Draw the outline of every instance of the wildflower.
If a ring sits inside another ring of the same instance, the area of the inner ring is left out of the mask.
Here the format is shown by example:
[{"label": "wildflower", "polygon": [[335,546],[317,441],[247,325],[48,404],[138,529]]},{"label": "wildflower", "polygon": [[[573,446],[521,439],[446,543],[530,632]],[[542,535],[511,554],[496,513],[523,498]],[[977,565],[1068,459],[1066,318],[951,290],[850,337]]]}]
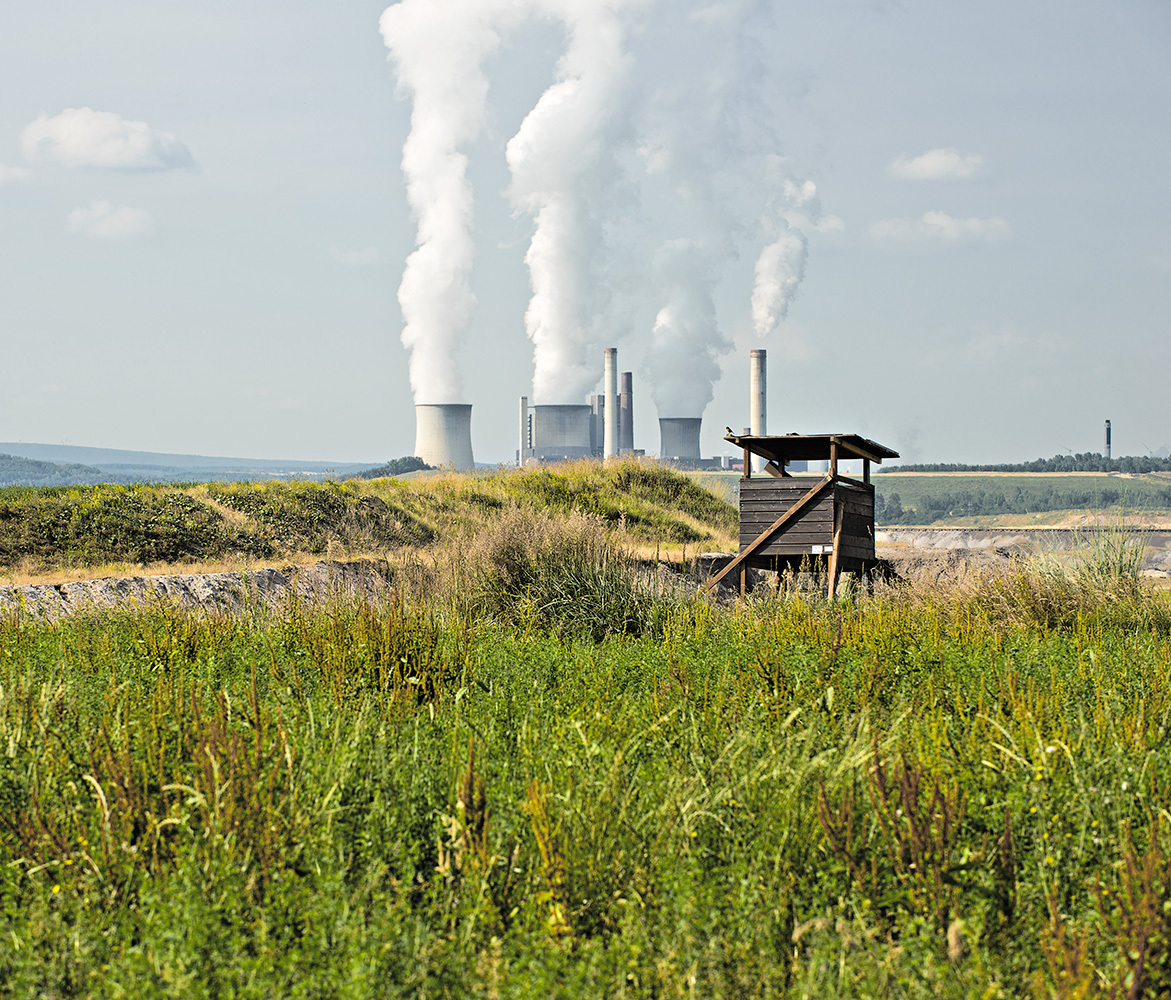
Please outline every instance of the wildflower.
[{"label": "wildflower", "polygon": [[68,858],[64,860],[63,864],[67,866],[71,865],[73,864],[73,860]]},{"label": "wildflower", "polygon": [[1129,787],[1129,783],[1127,781],[1123,781],[1121,787],[1122,791],[1127,791]]},{"label": "wildflower", "polygon": [[1051,866],[1056,863],[1054,857],[1051,855],[1047,855],[1045,859],[1045,865]]},{"label": "wildflower", "polygon": [[1050,745],[1045,747],[1045,753],[1050,754],[1054,753],[1058,748],[1054,745]]},{"label": "wildflower", "polygon": [[56,894],[60,892],[61,887],[58,883],[52,886],[52,894]]}]

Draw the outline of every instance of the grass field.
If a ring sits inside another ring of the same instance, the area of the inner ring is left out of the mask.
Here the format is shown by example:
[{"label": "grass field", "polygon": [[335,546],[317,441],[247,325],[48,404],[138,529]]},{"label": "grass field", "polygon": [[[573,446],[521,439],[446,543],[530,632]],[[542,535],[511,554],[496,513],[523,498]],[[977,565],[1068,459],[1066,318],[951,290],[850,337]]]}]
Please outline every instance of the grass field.
[{"label": "grass field", "polygon": [[383,603],[344,602],[223,616],[147,608],[47,622],[14,611],[0,626],[0,997],[1156,997],[1171,991],[1171,604],[1141,587],[1129,549],[1106,542],[1075,565],[1023,564],[943,582],[910,582],[831,603],[796,586],[735,606],[714,604],[641,577],[623,526],[577,503],[502,507],[432,563],[403,568],[401,588]]},{"label": "grass field", "polygon": [[[1171,476],[1165,473],[1125,476],[1102,473],[903,473],[884,470],[873,475],[879,525],[929,525],[977,527],[1040,526],[1065,523],[1085,514],[1110,519],[1124,516],[1171,519]],[[734,505],[738,503],[739,473],[691,473],[695,481]],[[900,513],[895,513],[891,503],[897,494]]]}]

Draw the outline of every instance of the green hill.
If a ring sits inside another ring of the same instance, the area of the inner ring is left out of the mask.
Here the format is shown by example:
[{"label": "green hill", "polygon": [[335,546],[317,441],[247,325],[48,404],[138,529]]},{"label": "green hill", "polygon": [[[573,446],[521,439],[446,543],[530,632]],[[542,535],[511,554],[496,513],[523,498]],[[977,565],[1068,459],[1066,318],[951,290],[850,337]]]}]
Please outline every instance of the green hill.
[{"label": "green hill", "polygon": [[104,479],[102,471],[95,467],[76,463],[62,464],[32,459],[0,453],[0,486],[51,486],[98,483]]},{"label": "green hill", "polygon": [[474,537],[477,527],[500,519],[509,508],[589,516],[622,533],[627,548],[660,549],[704,544],[710,547],[728,547],[737,524],[736,510],[686,477],[667,468],[631,460],[606,466],[594,461],[472,475],[419,473],[409,481],[395,478],[322,483],[305,482],[213,483],[181,487],[149,485],[0,489],[0,568],[21,566],[33,572],[120,563],[140,565],[230,559],[286,559],[302,554],[376,554],[422,552],[458,537]]}]

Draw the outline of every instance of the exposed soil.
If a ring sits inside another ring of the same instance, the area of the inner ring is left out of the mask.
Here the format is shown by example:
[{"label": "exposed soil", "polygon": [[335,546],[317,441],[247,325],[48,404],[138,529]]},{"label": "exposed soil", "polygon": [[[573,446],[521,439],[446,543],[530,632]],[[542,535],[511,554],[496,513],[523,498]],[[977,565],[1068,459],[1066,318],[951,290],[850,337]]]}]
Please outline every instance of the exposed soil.
[{"label": "exposed soil", "polygon": [[292,593],[303,599],[320,599],[336,594],[378,596],[386,591],[394,576],[384,559],[348,562],[320,562],[308,567],[269,568],[232,573],[172,574],[154,576],[114,577],[65,583],[0,587],[0,611],[21,608],[34,614],[55,618],[86,610],[96,610],[127,606],[145,607],[161,602],[184,608],[200,607],[209,610],[239,610],[257,602],[272,607],[281,605]]}]

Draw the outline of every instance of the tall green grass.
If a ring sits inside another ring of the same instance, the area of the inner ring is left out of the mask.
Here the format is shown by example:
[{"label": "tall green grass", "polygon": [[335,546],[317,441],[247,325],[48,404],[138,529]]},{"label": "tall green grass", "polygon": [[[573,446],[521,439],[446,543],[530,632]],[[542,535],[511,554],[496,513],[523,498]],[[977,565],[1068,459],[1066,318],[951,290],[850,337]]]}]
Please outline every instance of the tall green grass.
[{"label": "tall green grass", "polygon": [[[45,622],[14,610],[0,622],[0,996],[658,997],[1159,996],[1167,989],[1171,698],[1171,640],[1145,591],[1118,601],[1033,567],[954,587],[905,585],[834,603],[798,590],[729,607],[655,592],[590,515],[555,520],[505,505],[493,533],[468,531],[459,561],[424,568],[383,603],[340,600],[220,616],[157,607]],[[1063,613],[1013,595],[1014,572],[1023,579]]]}]

